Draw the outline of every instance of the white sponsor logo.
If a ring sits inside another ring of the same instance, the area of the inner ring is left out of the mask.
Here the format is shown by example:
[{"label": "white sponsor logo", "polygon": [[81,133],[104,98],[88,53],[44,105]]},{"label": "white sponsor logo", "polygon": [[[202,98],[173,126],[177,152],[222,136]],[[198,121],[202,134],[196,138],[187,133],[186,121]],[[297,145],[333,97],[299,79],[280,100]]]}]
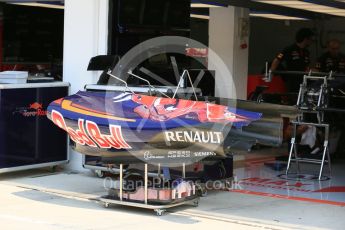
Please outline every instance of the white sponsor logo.
[{"label": "white sponsor logo", "polygon": [[154,155],[148,151],[147,150],[144,154],[144,158],[145,160],[156,159],[161,159],[166,158],[164,156],[160,156]]},{"label": "white sponsor logo", "polygon": [[196,157],[203,157],[214,156],[218,155],[214,152],[195,152],[194,155]]},{"label": "white sponsor logo", "polygon": [[166,131],[165,134],[166,141],[171,142],[187,142],[194,143],[198,142],[199,143],[203,143],[220,144],[223,138],[222,134],[221,132],[205,131]]},{"label": "white sponsor logo", "polygon": [[168,154],[168,158],[190,158],[191,154],[191,152],[189,151],[169,151]]}]

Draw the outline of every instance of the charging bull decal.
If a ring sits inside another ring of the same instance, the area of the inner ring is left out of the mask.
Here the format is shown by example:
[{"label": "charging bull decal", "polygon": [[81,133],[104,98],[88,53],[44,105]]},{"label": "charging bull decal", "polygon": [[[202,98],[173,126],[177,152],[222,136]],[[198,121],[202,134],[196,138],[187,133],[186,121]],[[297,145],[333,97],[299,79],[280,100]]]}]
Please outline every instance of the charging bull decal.
[{"label": "charging bull decal", "polygon": [[127,100],[131,100],[140,105],[134,108],[134,112],[143,118],[161,122],[167,121],[176,118],[182,118],[198,120],[203,123],[207,122],[216,123],[234,123],[235,126],[241,126],[249,124],[252,120],[257,120],[261,117],[261,113],[254,113],[250,112],[242,113],[245,111],[238,110],[239,114],[229,111],[229,107],[221,105],[213,104],[201,101],[197,101],[178,99],[156,97],[136,94],[128,94],[124,93],[114,98],[114,102],[122,102]]}]

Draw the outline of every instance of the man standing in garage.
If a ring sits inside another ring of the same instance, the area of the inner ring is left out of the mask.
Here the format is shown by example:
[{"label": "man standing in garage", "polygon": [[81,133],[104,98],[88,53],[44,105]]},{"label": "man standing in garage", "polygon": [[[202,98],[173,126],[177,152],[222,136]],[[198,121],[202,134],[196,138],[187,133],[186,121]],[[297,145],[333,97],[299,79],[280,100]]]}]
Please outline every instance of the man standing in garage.
[{"label": "man standing in garage", "polygon": [[339,73],[345,73],[345,55],[340,52],[341,46],[340,41],[336,39],[333,39],[328,42],[327,47],[327,52],[326,52],[319,57],[317,62],[316,65],[316,69],[321,72],[329,72],[331,71]]},{"label": "man standing in garage", "polygon": [[[302,28],[297,31],[294,44],[287,47],[281,52],[276,56],[271,65],[270,70],[273,71],[277,70],[279,68],[288,71],[308,71],[310,62],[309,52],[307,48],[312,44],[314,34],[312,30],[308,28]],[[302,81],[303,75],[297,75],[287,74],[282,76],[283,80],[285,81],[286,87],[289,92],[298,92],[300,84]]]},{"label": "man standing in garage", "polygon": [[[316,65],[316,69],[321,72],[329,72],[331,71],[342,74],[345,74],[345,55],[340,52],[341,48],[341,44],[339,40],[335,39],[331,39],[327,44],[327,52],[323,53],[318,59]],[[335,141],[329,143],[332,150],[336,148],[336,154],[344,158],[345,140],[345,135],[344,128],[345,130],[345,125],[342,118],[344,114],[340,113],[332,113],[330,116],[330,120],[331,124],[333,124],[331,132],[332,137]],[[335,94],[339,94],[343,97],[344,80],[332,85],[334,95]],[[336,108],[344,108],[343,101],[333,97],[332,102],[332,106]]]},{"label": "man standing in garage", "polygon": [[[270,71],[274,71],[278,69],[288,71],[308,71],[310,66],[310,60],[308,46],[312,45],[314,34],[312,30],[308,28],[302,28],[297,31],[295,38],[295,43],[287,47],[281,52],[276,56],[271,65]],[[303,74],[285,74],[281,76],[283,79],[288,92],[293,93],[297,93],[303,80]],[[292,126],[290,125],[285,128],[284,132],[284,136],[286,140],[290,140],[292,136]],[[308,130],[308,126],[299,126],[297,132],[297,136],[302,136],[302,134]],[[294,105],[298,99],[294,97],[288,98],[288,104]]]}]

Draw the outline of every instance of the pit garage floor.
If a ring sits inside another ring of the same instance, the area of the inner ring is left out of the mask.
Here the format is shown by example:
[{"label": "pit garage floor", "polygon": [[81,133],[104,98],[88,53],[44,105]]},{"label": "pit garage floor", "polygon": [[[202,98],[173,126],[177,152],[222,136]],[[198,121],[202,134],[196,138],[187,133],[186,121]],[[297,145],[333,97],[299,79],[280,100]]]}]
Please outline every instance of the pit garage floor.
[{"label": "pit garage floor", "polygon": [[[223,229],[227,228],[236,229],[344,229],[345,221],[345,203],[344,192],[332,193],[327,192],[323,195],[331,197],[321,202],[319,191],[310,197],[303,197],[304,192],[295,193],[287,190],[289,184],[296,184],[296,181],[288,181],[276,176],[282,173],[271,169],[261,163],[268,160],[267,155],[261,160],[251,158],[244,165],[236,167],[235,172],[239,182],[234,191],[210,191],[206,197],[202,197],[199,207],[186,206],[170,209],[166,215],[158,218],[153,211],[113,205],[107,209],[97,201],[98,197],[106,193],[103,179],[97,178],[91,173],[81,173],[81,174],[61,172],[52,173],[45,170],[37,170],[0,175],[0,217],[1,229],[139,229],[191,229],[202,228]],[[311,179],[307,183],[317,187],[318,182]],[[333,184],[333,180],[324,180],[326,188],[329,183]],[[345,167],[340,165],[339,172]],[[272,185],[280,186],[271,189]],[[336,185],[342,184],[337,180]],[[285,187],[281,180],[285,181]],[[309,186],[307,190],[313,190]],[[341,181],[345,181],[344,176]]]},{"label": "pit garage floor", "polygon": [[297,165],[293,163],[287,176],[286,171],[287,161],[277,161],[275,156],[285,156],[287,158],[284,148],[280,148],[281,153],[275,149],[267,149],[259,150],[252,154],[242,154],[242,164],[235,160],[235,169],[234,171],[236,184],[234,185],[235,192],[264,196],[277,197],[289,200],[296,200],[336,205],[341,206],[345,206],[345,159],[337,159],[331,162],[331,173],[327,164],[324,167],[323,173],[320,182],[318,179],[320,165],[304,163],[300,163],[300,170],[297,174]]}]

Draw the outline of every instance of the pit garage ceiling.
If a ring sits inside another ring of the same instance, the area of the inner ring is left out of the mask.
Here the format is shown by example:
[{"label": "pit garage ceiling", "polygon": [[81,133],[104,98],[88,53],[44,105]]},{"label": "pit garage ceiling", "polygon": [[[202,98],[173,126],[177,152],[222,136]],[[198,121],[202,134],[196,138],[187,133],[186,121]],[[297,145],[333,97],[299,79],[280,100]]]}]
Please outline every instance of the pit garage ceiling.
[{"label": "pit garage ceiling", "polygon": [[42,1],[38,0],[39,1],[27,0],[0,0],[0,2],[4,2],[14,4],[31,6],[40,7],[52,8],[59,9],[64,9],[64,0],[46,0]]},{"label": "pit garage ceiling", "polygon": [[[192,3],[199,3],[208,5],[225,6],[229,5],[234,6],[248,8],[253,12],[257,12],[277,14],[309,19],[323,18],[338,17],[345,17],[345,0],[211,0],[192,0]],[[199,7],[193,7],[193,11],[202,14],[207,14],[207,8]]]},{"label": "pit garage ceiling", "polygon": [[[204,15],[208,15],[209,7],[216,6],[229,6],[227,5],[248,8],[255,14],[270,14],[283,15],[289,17],[295,17],[301,19],[309,19],[337,17],[345,17],[345,0],[191,0],[192,4],[192,14]],[[0,0],[0,2],[4,2],[22,4],[31,4],[37,6],[59,8],[63,8],[64,0],[46,0],[42,1],[22,0]]]}]

